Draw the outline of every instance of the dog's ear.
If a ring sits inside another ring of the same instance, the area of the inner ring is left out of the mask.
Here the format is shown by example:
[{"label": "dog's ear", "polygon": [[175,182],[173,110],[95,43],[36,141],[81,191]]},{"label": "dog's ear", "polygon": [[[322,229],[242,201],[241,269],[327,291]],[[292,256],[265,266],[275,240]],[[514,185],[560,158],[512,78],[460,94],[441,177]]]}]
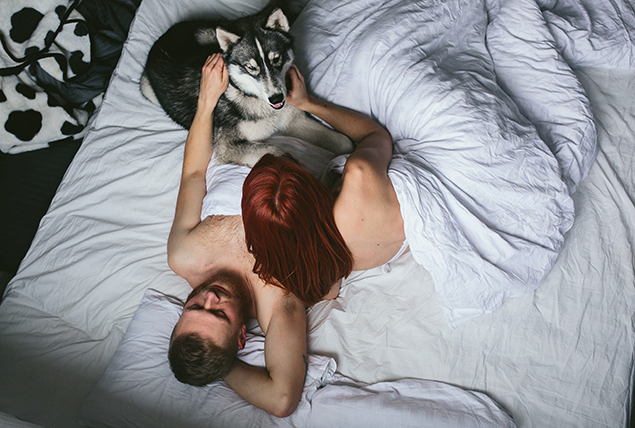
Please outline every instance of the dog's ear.
[{"label": "dog's ear", "polygon": [[272,30],[279,30],[284,32],[288,32],[290,28],[288,20],[286,16],[280,8],[275,8],[269,16],[267,20],[266,24],[264,28]]},{"label": "dog's ear", "polygon": [[220,47],[223,52],[226,52],[229,48],[231,46],[237,43],[241,38],[241,37],[224,29],[220,27],[216,27],[216,37]]}]

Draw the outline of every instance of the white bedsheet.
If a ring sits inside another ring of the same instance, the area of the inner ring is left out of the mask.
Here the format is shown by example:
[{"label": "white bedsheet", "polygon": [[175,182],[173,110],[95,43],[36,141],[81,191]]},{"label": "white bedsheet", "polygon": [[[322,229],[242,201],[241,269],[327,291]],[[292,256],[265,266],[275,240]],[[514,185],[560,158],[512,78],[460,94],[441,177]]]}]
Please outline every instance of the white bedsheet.
[{"label": "white bedsheet", "polygon": [[[353,275],[336,301],[317,305],[309,313],[309,348],[312,353],[334,357],[341,374],[357,381],[373,383],[410,377],[438,381],[485,393],[510,411],[519,427],[618,427],[628,423],[632,393],[634,335],[631,317],[635,314],[635,227],[635,178],[632,166],[635,136],[635,73],[631,70],[588,68],[577,70],[588,92],[598,125],[599,154],[589,173],[573,195],[577,216],[553,269],[535,292],[511,299],[496,311],[449,330],[430,275],[409,256],[394,264],[389,274],[376,270]],[[76,427],[79,409],[109,364],[147,288],[183,297],[190,291],[187,283],[169,270],[166,261],[166,242],[173,214],[186,133],[170,122],[162,111],[145,100],[136,88],[150,44],[174,22],[199,15],[201,8],[229,17],[259,9],[263,4],[240,1],[215,2],[144,0],[97,118],[66,175],[15,279],[9,284],[0,308],[0,411],[45,426]],[[309,81],[314,90],[317,86],[312,73]],[[565,7],[557,14],[567,20]],[[580,45],[573,38],[569,46]]]},{"label": "white bedsheet", "polygon": [[434,284],[428,273],[412,262],[394,265],[387,279],[379,269],[357,274],[342,289],[342,301],[318,303],[309,311],[309,350],[314,353],[337,356],[338,370],[347,376],[368,382],[412,376],[448,382],[490,392],[493,398],[511,412],[518,427],[609,427],[628,426],[632,394],[635,304],[635,264],[634,260],[635,178],[632,162],[635,151],[635,71],[584,68],[578,73],[592,101],[598,124],[599,150],[597,160],[573,197],[576,207],[576,220],[566,239],[562,252],[544,283],[534,293],[512,299],[495,312],[475,319],[454,330],[447,328],[442,308],[434,298]]}]

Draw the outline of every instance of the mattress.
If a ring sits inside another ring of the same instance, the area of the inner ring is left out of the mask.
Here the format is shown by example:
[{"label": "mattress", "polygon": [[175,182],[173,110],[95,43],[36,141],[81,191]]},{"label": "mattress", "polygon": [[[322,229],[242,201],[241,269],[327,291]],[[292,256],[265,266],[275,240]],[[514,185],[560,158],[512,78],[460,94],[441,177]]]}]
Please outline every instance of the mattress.
[{"label": "mattress", "polygon": [[[451,328],[439,294],[439,282],[411,251],[387,268],[352,273],[336,300],[317,304],[308,310],[308,352],[333,358],[339,375],[367,385],[415,378],[483,393],[511,414],[518,427],[612,427],[629,425],[632,399],[635,297],[634,251],[635,247],[635,178],[632,166],[635,136],[633,49],[635,16],[628,3],[617,1],[608,6],[573,0],[557,3],[520,2],[544,18],[540,34],[574,72],[591,109],[597,132],[597,155],[576,181],[571,198],[576,217],[548,264],[546,276],[528,291],[500,301],[500,306]],[[108,368],[148,288],[180,298],[188,295],[189,285],[168,269],[166,245],[175,205],[186,132],[170,121],[162,110],[144,99],[137,87],[150,45],[173,23],[190,18],[238,17],[259,10],[265,2],[227,1],[218,2],[145,0],[140,6],[104,100],[77,155],[70,166],[18,272],[6,289],[0,308],[0,411],[31,423],[55,427],[77,427],[80,410]],[[320,79],[334,74],[346,53],[333,44],[328,57],[310,56],[301,48],[298,62],[307,74],[310,87],[320,96],[362,109],[365,93],[358,90],[350,100],[338,86],[320,84]],[[352,13],[345,5],[365,11],[370,6],[387,9],[418,2],[342,2],[341,14]],[[513,101],[512,81],[501,78],[496,82]],[[371,108],[367,112],[390,126],[391,117]],[[303,13],[333,4],[311,0]],[[481,3],[483,13],[496,13],[496,4]],[[530,117],[530,109],[514,102],[524,118]],[[295,26],[296,41],[302,41],[302,31]]]}]

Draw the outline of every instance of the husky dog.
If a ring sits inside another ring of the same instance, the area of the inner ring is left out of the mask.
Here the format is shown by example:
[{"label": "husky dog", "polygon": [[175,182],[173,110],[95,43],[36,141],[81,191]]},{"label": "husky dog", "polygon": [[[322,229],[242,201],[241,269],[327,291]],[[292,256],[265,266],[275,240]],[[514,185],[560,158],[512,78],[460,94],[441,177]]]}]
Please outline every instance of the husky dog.
[{"label": "husky dog", "polygon": [[214,114],[215,159],[220,163],[233,163],[252,166],[266,153],[279,155],[285,151],[279,147],[262,141],[276,133],[299,138],[339,154],[351,152],[354,146],[347,137],[324,126],[300,110],[285,103],[287,92],[287,72],[293,63],[292,37],[289,33],[289,22],[284,12],[275,5],[257,14],[234,21],[215,22],[205,21],[182,22],[175,25],[159,38],[150,51],[141,81],[141,89],[146,98],[161,106],[174,121],[189,130],[196,112],[202,66],[210,54],[222,51],[229,75],[229,86],[220,99]]}]

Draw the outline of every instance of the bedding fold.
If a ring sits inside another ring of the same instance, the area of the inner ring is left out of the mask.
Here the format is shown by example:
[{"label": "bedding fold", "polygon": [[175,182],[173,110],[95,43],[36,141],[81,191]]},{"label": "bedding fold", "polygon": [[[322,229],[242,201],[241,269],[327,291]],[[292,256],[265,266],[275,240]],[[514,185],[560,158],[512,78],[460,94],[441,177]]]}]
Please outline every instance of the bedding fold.
[{"label": "bedding fold", "polygon": [[568,64],[577,69],[584,67],[595,67],[611,69],[635,69],[635,11],[631,0],[622,0],[601,1],[593,0],[537,0],[549,29],[555,40],[555,44],[566,60]]}]

